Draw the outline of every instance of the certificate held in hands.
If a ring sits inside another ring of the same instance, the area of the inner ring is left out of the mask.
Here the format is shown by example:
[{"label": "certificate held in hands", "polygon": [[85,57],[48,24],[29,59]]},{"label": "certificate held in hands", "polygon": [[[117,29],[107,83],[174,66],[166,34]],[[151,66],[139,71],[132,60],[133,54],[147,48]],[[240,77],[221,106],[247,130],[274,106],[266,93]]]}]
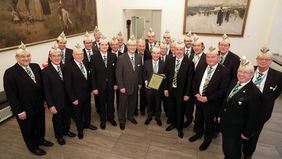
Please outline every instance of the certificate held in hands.
[{"label": "certificate held in hands", "polygon": [[165,78],[165,75],[163,74],[159,74],[153,73],[153,74],[149,82],[148,87],[152,89],[159,90],[159,89],[161,85],[161,84]]}]

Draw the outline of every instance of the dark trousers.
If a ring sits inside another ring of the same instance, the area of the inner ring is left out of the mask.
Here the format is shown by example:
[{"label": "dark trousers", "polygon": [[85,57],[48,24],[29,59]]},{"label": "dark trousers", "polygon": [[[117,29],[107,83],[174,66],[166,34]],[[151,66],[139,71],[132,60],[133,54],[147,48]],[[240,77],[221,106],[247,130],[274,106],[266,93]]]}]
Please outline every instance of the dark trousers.
[{"label": "dark trousers", "polygon": [[87,100],[83,101],[79,101],[79,104],[77,105],[73,105],[74,114],[74,118],[76,126],[78,131],[83,131],[84,127],[88,127],[90,124],[90,116],[91,112],[89,112],[90,102],[90,100]]},{"label": "dark trousers", "polygon": [[91,122],[91,96],[89,96],[89,99],[83,102],[84,107],[83,111],[84,109],[83,114],[83,119],[84,127],[89,127],[89,126]]},{"label": "dark trousers", "polygon": [[95,97],[98,97],[99,104],[100,108],[100,122],[106,122],[106,120],[113,120],[114,118],[114,92],[113,87],[109,87],[103,92],[99,92],[99,94]]},{"label": "dark trousers", "polygon": [[162,97],[161,101],[162,99],[163,110],[168,118],[168,97],[165,97],[163,91],[162,93]]},{"label": "dark trousers", "polygon": [[244,140],[243,145],[243,152],[244,156],[249,156],[251,157],[255,151],[256,149],[257,144],[259,137],[264,125],[262,122],[257,128],[257,130],[253,137],[249,140]]},{"label": "dark trousers", "polygon": [[238,137],[234,137],[226,136],[223,132],[222,137],[222,143],[224,155],[225,155],[225,159],[241,159],[241,153],[242,141],[240,137],[240,134],[238,134]]},{"label": "dark trousers", "polygon": [[116,109],[118,112],[119,106],[119,100],[120,90],[118,88],[115,92],[116,96]]},{"label": "dark trousers", "polygon": [[214,132],[214,121],[215,113],[213,109],[213,108],[210,107],[212,106],[205,103],[202,103],[198,101],[196,101],[196,113],[195,118],[194,131],[198,134],[204,134],[205,136],[205,138],[212,138],[212,136]]},{"label": "dark trousers", "polygon": [[133,118],[136,107],[137,93],[137,89],[135,90],[133,94],[126,94],[120,93],[119,97],[119,105],[118,114],[119,122],[122,124],[124,124],[126,121],[125,115],[127,110],[127,118],[128,120],[132,120]]},{"label": "dark trousers", "polygon": [[168,118],[171,124],[172,125],[177,127],[178,131],[182,131],[183,130],[184,118],[184,104],[183,97],[182,95],[178,95],[176,88],[172,88],[172,90],[173,91],[169,92],[168,103]]},{"label": "dark trousers", "polygon": [[161,91],[159,90],[146,89],[145,91],[146,95],[147,103],[147,113],[148,117],[146,118],[151,119],[152,119],[153,113],[155,114],[155,118],[159,120],[160,120],[161,110]]},{"label": "dark trousers", "polygon": [[[142,112],[145,112],[147,105],[147,103],[145,91],[145,86],[142,85],[141,89],[139,90],[139,94],[137,98],[138,98],[139,98],[139,102],[140,108],[139,110]],[[135,112],[138,112],[138,99],[136,101],[136,107]]]},{"label": "dark trousers", "polygon": [[190,97],[188,101],[184,103],[185,107],[184,108],[186,119],[188,122],[192,122],[193,120],[194,106],[194,99],[195,101],[194,97]]},{"label": "dark trousers", "polygon": [[24,120],[20,120],[18,117],[18,115],[16,118],[20,128],[24,141],[28,149],[31,151],[38,147],[38,143],[44,139],[45,133],[45,113],[44,109],[39,112],[33,115],[31,115],[27,114],[27,118]]},{"label": "dark trousers", "polygon": [[68,113],[66,108],[61,109],[63,110],[58,110],[57,108],[57,114],[53,114],[52,120],[53,124],[54,131],[55,135],[56,138],[60,138],[64,135],[63,134],[68,132],[70,127],[70,117]]}]

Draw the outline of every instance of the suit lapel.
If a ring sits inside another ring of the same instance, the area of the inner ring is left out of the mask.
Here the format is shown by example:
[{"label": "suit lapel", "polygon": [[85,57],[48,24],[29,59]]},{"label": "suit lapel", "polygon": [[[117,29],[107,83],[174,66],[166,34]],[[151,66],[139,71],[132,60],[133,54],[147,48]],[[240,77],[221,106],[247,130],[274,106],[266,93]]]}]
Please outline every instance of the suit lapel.
[{"label": "suit lapel", "polygon": [[36,85],[32,79],[31,78],[22,67],[18,64],[16,64],[18,72],[20,73],[22,77],[24,77],[25,80],[28,81],[34,85]]},{"label": "suit lapel", "polygon": [[[54,66],[51,64],[51,68],[50,68],[51,74],[54,74],[54,75],[58,80],[63,81],[61,78],[58,73],[57,70],[54,68]],[[61,71],[62,71],[62,67],[60,66],[61,67]],[[63,72],[62,73],[63,73]]]},{"label": "suit lapel", "polygon": [[273,71],[269,68],[268,72],[264,86],[263,91],[263,93],[267,92],[268,89],[269,91],[268,87],[269,89],[273,80]]},{"label": "suit lapel", "polygon": [[[133,65],[132,65],[130,57],[128,53],[127,52],[126,59],[126,60],[132,71],[134,72]],[[135,58],[135,68],[136,66],[136,56]],[[135,57],[135,54],[134,55]]]}]

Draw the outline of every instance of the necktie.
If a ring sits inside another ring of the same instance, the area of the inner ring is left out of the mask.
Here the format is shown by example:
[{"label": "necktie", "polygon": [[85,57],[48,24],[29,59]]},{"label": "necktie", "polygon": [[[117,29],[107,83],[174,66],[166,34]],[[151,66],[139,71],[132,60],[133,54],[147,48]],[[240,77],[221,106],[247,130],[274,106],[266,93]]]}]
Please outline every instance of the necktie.
[{"label": "necktie", "polygon": [[151,43],[150,46],[149,50],[151,53],[153,46]]},{"label": "necktie", "polygon": [[198,55],[194,55],[193,61],[195,65],[196,65],[199,59],[199,56]]},{"label": "necktie", "polygon": [[106,68],[107,66],[107,59],[106,55],[103,55],[103,59],[105,66]]},{"label": "necktie", "polygon": [[258,72],[258,74],[254,83],[258,88],[259,88],[262,81],[264,77],[264,74],[260,72]]},{"label": "necktie", "polygon": [[84,69],[84,66],[82,62],[79,63],[80,69],[85,78],[87,79],[87,75]]},{"label": "necktie", "polygon": [[187,48],[185,53],[188,57],[189,53],[189,48]]},{"label": "necktie", "polygon": [[61,56],[63,65],[65,62],[65,55],[63,50],[61,50]]},{"label": "necktie", "polygon": [[164,61],[164,57],[162,56],[161,56],[161,61],[165,62]]},{"label": "necktie", "polygon": [[238,92],[241,85],[240,83],[237,83],[230,93],[227,99],[227,101],[232,97]]},{"label": "necktie", "polygon": [[180,60],[178,59],[177,58],[176,62],[174,75],[172,83],[172,87],[176,88],[177,86],[177,76],[180,66]]},{"label": "necktie", "polygon": [[131,59],[130,57],[131,61],[131,63],[133,67],[133,70],[135,70],[135,62],[134,55],[131,55]]},{"label": "necktie", "polygon": [[61,79],[63,80],[63,76],[61,68],[58,64],[57,67],[57,71]]},{"label": "necktie", "polygon": [[158,70],[157,62],[153,62],[153,70],[155,74],[156,72],[157,74]]},{"label": "necktie", "polygon": [[86,51],[89,53],[87,55],[88,61],[90,61],[92,52],[91,51],[91,50]]},{"label": "necktie", "polygon": [[36,82],[35,77],[30,67],[26,67],[25,70],[30,77],[33,81],[35,84]]},{"label": "necktie", "polygon": [[223,64],[224,63],[224,59],[223,56],[220,56],[220,62],[218,63]]},{"label": "necktie", "polygon": [[210,81],[213,70],[213,68],[209,66],[208,67],[207,75],[205,79],[203,88],[202,93],[203,96],[205,92],[207,87],[208,87],[208,85]]}]

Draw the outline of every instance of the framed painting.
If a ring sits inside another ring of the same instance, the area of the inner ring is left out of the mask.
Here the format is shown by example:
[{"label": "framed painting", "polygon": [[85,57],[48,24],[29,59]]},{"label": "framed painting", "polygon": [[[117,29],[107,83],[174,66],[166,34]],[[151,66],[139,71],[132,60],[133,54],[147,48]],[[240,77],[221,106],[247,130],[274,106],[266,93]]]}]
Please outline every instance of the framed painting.
[{"label": "framed painting", "polygon": [[185,0],[185,4],[183,32],[184,34],[190,31],[197,34],[212,35],[217,35],[228,34],[228,36],[237,36],[242,37],[244,34],[245,25],[247,20],[248,8],[249,8],[250,0]]},{"label": "framed painting", "polygon": [[87,30],[93,30],[97,23],[97,15],[96,0],[1,0],[0,5],[0,20],[1,18],[0,26],[1,24],[0,33],[0,51],[8,50],[13,49],[20,44],[20,40],[27,44],[36,44],[53,40],[63,31],[64,31],[66,35],[72,36],[82,34]]}]

